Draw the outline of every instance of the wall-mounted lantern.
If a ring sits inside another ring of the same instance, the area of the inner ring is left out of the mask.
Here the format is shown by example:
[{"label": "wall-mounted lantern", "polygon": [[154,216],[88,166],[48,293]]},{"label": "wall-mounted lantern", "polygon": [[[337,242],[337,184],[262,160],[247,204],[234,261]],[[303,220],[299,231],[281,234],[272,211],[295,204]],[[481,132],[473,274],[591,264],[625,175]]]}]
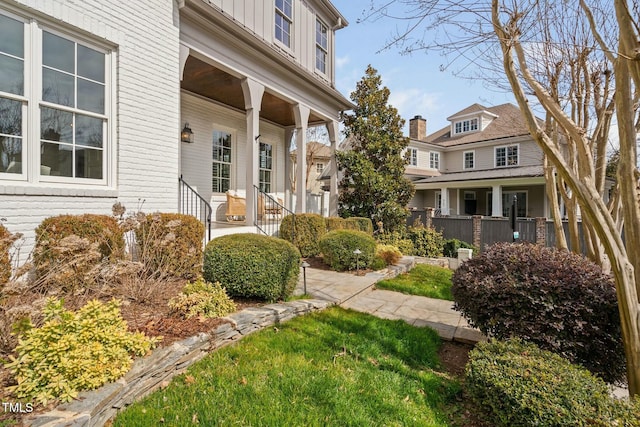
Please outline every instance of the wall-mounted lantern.
[{"label": "wall-mounted lantern", "polygon": [[193,132],[189,126],[189,122],[186,122],[183,129],[181,133],[181,141],[184,142],[189,143],[193,143]]}]

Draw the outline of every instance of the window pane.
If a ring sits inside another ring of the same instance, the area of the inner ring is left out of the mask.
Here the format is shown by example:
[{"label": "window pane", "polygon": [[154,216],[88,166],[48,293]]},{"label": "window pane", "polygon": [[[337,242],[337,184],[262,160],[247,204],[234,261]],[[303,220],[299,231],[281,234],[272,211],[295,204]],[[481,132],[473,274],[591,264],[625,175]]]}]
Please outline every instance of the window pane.
[{"label": "window pane", "polygon": [[50,102],[66,106],[75,106],[74,87],[74,77],[72,76],[48,69],[43,69],[43,91],[42,96],[44,101]]},{"label": "window pane", "polygon": [[45,107],[41,107],[41,139],[52,141],[58,141],[72,143],[73,141],[73,115],[72,113]]},{"label": "window pane", "polygon": [[4,136],[0,136],[0,172],[11,173],[15,173],[17,174],[22,173],[22,138],[17,138]]},{"label": "window pane", "polygon": [[75,132],[75,143],[79,145],[95,147],[99,148],[103,147],[103,120],[78,114],[76,115]]},{"label": "window pane", "polygon": [[50,168],[50,175],[55,176],[59,176],[72,177],[72,165],[73,151],[72,147],[73,146],[41,142],[41,165]]},{"label": "window pane", "polygon": [[81,178],[102,179],[103,175],[102,162],[103,151],[94,149],[84,148],[77,147],[75,151],[76,157],[76,177]]},{"label": "window pane", "polygon": [[24,63],[22,60],[13,58],[0,54],[0,91],[21,95],[24,93],[24,70]]},{"label": "window pane", "polygon": [[22,136],[22,102],[4,98],[0,98],[0,134],[19,136]]},{"label": "window pane", "polygon": [[24,29],[23,23],[3,15],[0,15],[0,52],[19,57],[24,58]]},{"label": "window pane", "polygon": [[43,64],[47,66],[51,67],[71,73],[75,73],[75,43],[61,37],[52,34],[45,31],[43,34]]},{"label": "window pane", "polygon": [[77,71],[78,75],[95,81],[105,83],[105,55],[102,53],[84,46],[78,44],[78,69]]},{"label": "window pane", "polygon": [[104,85],[92,82],[79,78],[77,79],[78,86],[78,108],[89,111],[102,114],[105,112],[105,87]]}]

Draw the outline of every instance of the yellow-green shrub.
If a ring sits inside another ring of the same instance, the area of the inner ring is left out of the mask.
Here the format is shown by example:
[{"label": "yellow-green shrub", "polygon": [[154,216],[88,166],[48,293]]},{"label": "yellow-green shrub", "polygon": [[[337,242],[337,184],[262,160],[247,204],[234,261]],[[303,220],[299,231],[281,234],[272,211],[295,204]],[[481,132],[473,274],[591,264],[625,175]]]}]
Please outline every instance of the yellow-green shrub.
[{"label": "yellow-green shrub", "polygon": [[371,235],[373,234],[373,225],[371,219],[363,217],[351,217],[345,219],[345,229],[352,229],[361,231],[367,233]]},{"label": "yellow-green shrub", "polygon": [[12,268],[9,254],[9,250],[13,242],[12,235],[1,223],[0,226],[0,288],[10,280],[12,272]]},{"label": "yellow-green shrub", "polygon": [[18,398],[31,400],[44,404],[55,399],[69,401],[77,397],[79,391],[94,389],[123,376],[130,368],[133,362],[131,355],[143,356],[157,343],[157,338],[149,338],[139,332],[133,333],[127,331],[127,325],[120,315],[119,303],[116,299],[106,304],[96,300],[91,301],[76,312],[66,311],[61,300],[49,299],[43,311],[45,324],[39,328],[30,328],[20,336],[19,343],[15,350],[17,356],[6,366],[17,380],[17,385],[9,387],[8,391]]},{"label": "yellow-green shrub", "polygon": [[197,281],[187,284],[179,295],[169,301],[169,306],[176,311],[188,318],[196,316],[202,316],[208,318],[222,317],[236,310],[236,305],[228,296],[225,289],[221,286],[219,282],[211,283],[199,278]]},{"label": "yellow-green shrub", "polygon": [[390,245],[381,244],[377,244],[375,253],[376,257],[380,257],[385,261],[386,265],[391,265],[396,263],[402,258],[402,254],[396,246]]},{"label": "yellow-green shrub", "polygon": [[325,220],[327,231],[331,231],[345,229],[345,221],[343,218],[339,217],[326,217]]},{"label": "yellow-green shrub", "polygon": [[70,290],[91,284],[95,280],[96,274],[93,269],[103,261],[115,262],[124,256],[124,239],[122,230],[114,218],[106,215],[85,214],[81,215],[62,215],[45,219],[36,229],[36,242],[33,258],[37,279],[50,286],[58,287],[64,290]]},{"label": "yellow-green shrub", "polygon": [[289,215],[284,218],[280,226],[280,237],[294,244],[298,249],[302,257],[310,257],[319,255],[320,251],[318,244],[319,240],[326,232],[325,220],[321,215],[308,213],[304,214]]},{"label": "yellow-green shrub", "polygon": [[173,213],[156,213],[147,215],[135,232],[141,260],[147,270],[154,271],[162,275],[191,279],[201,276],[203,253],[202,249],[204,234],[204,225],[195,216]]}]

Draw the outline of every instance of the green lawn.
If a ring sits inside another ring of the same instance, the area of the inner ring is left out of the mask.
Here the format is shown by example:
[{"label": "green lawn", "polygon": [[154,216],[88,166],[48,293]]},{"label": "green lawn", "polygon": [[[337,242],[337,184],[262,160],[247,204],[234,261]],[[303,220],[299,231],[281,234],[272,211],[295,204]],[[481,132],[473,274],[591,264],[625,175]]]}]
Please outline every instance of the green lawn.
[{"label": "green lawn", "polygon": [[453,297],[451,293],[451,279],[453,272],[449,269],[423,264],[419,264],[406,274],[402,274],[392,279],[380,281],[375,285],[379,289],[384,289],[408,294],[453,301]]},{"label": "green lawn", "polygon": [[304,316],[248,336],[237,344],[218,350],[192,366],[187,373],[176,378],[166,389],[156,392],[128,408],[116,418],[113,426],[181,426],[195,424],[210,426],[224,425],[263,426],[450,426],[449,415],[457,411],[455,399],[460,390],[460,384],[440,370],[437,355],[440,339],[432,329],[413,327],[401,321],[391,321],[337,308],[331,308],[320,313]]}]

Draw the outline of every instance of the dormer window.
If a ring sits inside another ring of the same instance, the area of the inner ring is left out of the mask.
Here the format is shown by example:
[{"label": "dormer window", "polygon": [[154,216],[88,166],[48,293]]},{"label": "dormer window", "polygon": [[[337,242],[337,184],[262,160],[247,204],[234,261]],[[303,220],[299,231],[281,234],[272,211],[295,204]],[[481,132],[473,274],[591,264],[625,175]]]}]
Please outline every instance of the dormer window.
[{"label": "dormer window", "polygon": [[454,134],[464,133],[478,130],[478,121],[477,117],[472,119],[458,121],[454,123]]}]

